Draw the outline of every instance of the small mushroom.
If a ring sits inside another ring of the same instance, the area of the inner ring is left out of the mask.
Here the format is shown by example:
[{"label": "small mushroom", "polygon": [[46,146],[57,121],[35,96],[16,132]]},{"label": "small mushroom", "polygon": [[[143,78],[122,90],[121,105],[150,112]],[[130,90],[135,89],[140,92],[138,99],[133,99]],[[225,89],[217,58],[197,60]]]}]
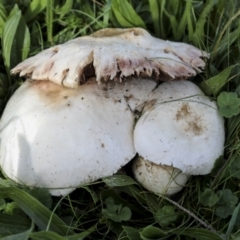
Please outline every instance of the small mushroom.
[{"label": "small mushroom", "polygon": [[137,181],[144,187],[150,191],[161,194],[168,195],[172,195],[180,191],[184,186],[189,178],[189,175],[182,173],[181,170],[166,165],[156,164],[144,159],[140,156],[137,156],[133,163],[133,169],[134,175]]},{"label": "small mushroom", "polygon": [[207,53],[187,44],[164,41],[153,37],[143,29],[137,28],[129,29],[105,29],[84,37],[77,38],[63,44],[52,47],[20,63],[12,71],[13,75],[20,72],[20,76],[25,76],[29,79],[16,91],[8,103],[1,120],[0,129],[1,144],[0,149],[0,165],[5,175],[18,183],[33,187],[48,188],[52,195],[66,195],[80,185],[87,184],[103,177],[111,175],[128,162],[135,156],[136,152],[133,141],[133,134],[135,119],[139,117],[145,104],[158,84],[153,80],[164,80],[185,79],[194,76],[204,68],[205,63],[201,58],[208,57]]},{"label": "small mushroom", "polygon": [[[203,94],[201,90],[194,84],[188,81],[175,81],[173,82],[165,82],[155,89],[151,97],[153,104],[145,105],[144,112],[137,123],[134,132],[134,146],[141,158],[136,159],[133,168],[134,175],[139,182],[143,184],[145,188],[160,194],[171,194],[177,192],[186,181],[188,175],[202,175],[210,173],[216,160],[223,154],[224,146],[224,123],[223,119],[218,113],[216,104]],[[157,174],[161,178],[160,174],[164,174],[166,185],[156,183]],[[166,188],[173,183],[173,187],[178,186],[174,191]]]}]

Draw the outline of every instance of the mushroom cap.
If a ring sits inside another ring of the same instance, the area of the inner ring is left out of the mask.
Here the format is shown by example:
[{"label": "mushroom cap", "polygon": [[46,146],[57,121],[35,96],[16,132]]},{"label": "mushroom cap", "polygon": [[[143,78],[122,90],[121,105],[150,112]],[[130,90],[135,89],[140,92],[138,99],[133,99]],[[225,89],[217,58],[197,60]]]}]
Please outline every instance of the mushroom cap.
[{"label": "mushroom cap", "polygon": [[223,153],[224,145],[224,123],[223,119],[218,113],[216,104],[203,94],[201,90],[194,84],[188,81],[174,81],[172,82],[165,82],[156,88],[149,101],[150,104],[146,105],[141,116],[136,125],[134,132],[134,143],[136,151],[145,159],[154,163],[171,166],[179,169],[184,173],[192,175],[197,175],[208,174],[213,168],[215,160]]},{"label": "mushroom cap", "polygon": [[183,188],[187,181],[190,176],[182,173],[179,169],[164,165],[158,165],[149,161],[143,159],[143,158],[139,156],[134,160],[132,168],[134,175],[136,179],[142,186],[148,190],[158,194],[168,195],[172,195],[178,192]]},{"label": "mushroom cap", "polygon": [[134,76],[147,76],[156,80],[161,80],[186,79],[196,75],[205,66],[205,62],[200,58],[208,57],[207,53],[187,44],[164,41],[151,36],[146,30],[140,28],[118,29],[110,29],[112,28],[98,31],[89,36],[80,37],[59,45],[55,46],[43,51],[36,55],[27,59],[15,67],[12,71],[13,74],[20,73],[20,76],[25,76],[29,77],[33,80],[48,80],[61,85],[71,88],[76,88],[79,84],[83,83],[90,77],[96,76],[96,79],[99,83],[102,79],[109,80],[121,80],[124,78]]},{"label": "mushroom cap", "polygon": [[109,82],[105,84],[98,85],[94,78],[75,89],[63,87],[48,81],[27,81],[17,90],[9,101],[2,116],[0,127],[1,136],[0,155],[0,165],[5,175],[18,183],[33,187],[48,188],[52,195],[66,195],[80,185],[87,184],[103,177],[112,175],[135,156],[135,151],[133,142],[134,108],[142,104],[156,85],[155,81],[133,79],[129,81],[121,83]]}]

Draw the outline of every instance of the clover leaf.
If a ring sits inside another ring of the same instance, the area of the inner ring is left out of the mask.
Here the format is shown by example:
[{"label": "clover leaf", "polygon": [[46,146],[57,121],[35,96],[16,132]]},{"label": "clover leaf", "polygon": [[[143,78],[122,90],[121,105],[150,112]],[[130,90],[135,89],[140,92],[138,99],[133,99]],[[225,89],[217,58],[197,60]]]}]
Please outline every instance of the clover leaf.
[{"label": "clover leaf", "polygon": [[205,189],[203,193],[201,193],[200,198],[200,202],[203,206],[207,206],[212,207],[217,203],[219,198],[218,199],[218,195],[214,193],[211,189]]},{"label": "clover leaf", "polygon": [[230,118],[235,115],[238,115],[240,112],[240,97],[239,99],[237,93],[231,92],[223,92],[218,96],[217,101],[217,103],[219,107],[219,111],[220,115],[226,117],[226,118]]},{"label": "clover leaf", "polygon": [[222,189],[224,190],[219,190],[217,193],[219,197],[218,205],[223,205],[234,206],[236,205],[238,201],[238,197],[234,195],[230,189]]},{"label": "clover leaf", "polygon": [[232,162],[230,166],[229,171],[232,177],[234,177],[240,179],[240,156],[236,156]]},{"label": "clover leaf", "polygon": [[170,225],[171,223],[175,221],[177,217],[175,211],[174,207],[170,206],[167,206],[167,205],[157,210],[155,217],[155,219],[162,227],[166,227]]},{"label": "clover leaf", "polygon": [[224,219],[231,215],[232,215],[233,212],[238,201],[238,197],[234,195],[230,189],[225,189],[217,192],[218,197],[219,195],[219,200],[217,204],[219,205],[215,210],[215,214],[221,218]]},{"label": "clover leaf", "polygon": [[232,215],[233,212],[235,208],[234,206],[229,206],[225,205],[223,206],[218,206],[215,211],[215,214],[219,217],[223,219],[227,218],[228,216]]},{"label": "clover leaf", "polygon": [[122,207],[122,204],[116,205],[118,204],[115,204],[113,199],[114,198],[110,197],[106,199],[105,202],[107,208],[102,210],[102,212],[104,216],[106,219],[110,219],[114,221],[115,222],[120,222],[129,220],[131,217],[131,212],[130,208],[126,207]]}]

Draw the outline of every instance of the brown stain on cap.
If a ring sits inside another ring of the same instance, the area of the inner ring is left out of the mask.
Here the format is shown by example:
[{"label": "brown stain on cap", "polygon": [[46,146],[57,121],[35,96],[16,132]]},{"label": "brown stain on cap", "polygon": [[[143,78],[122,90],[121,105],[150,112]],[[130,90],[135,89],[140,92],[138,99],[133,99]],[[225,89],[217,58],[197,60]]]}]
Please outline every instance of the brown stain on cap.
[{"label": "brown stain on cap", "polygon": [[41,99],[45,102],[49,104],[54,104],[62,102],[68,102],[65,100],[69,100],[69,97],[77,94],[77,89],[73,89],[62,86],[51,82],[46,80],[40,80],[38,81],[30,81],[30,83],[29,88],[33,88],[37,93]]},{"label": "brown stain on cap", "polygon": [[181,121],[182,120],[186,122],[186,126],[183,130],[187,133],[192,133],[192,134],[197,136],[201,135],[205,131],[206,127],[203,123],[203,120],[200,114],[197,113],[195,109],[193,109],[193,107],[188,104],[190,103],[183,103],[178,111],[177,110],[176,119],[177,121]]},{"label": "brown stain on cap", "polygon": [[80,98],[78,99],[85,100],[86,95],[93,96],[99,99],[99,101],[104,101],[104,99],[109,99],[113,98],[112,101],[115,103],[122,103],[118,98],[114,98],[112,92],[115,87],[118,91],[118,85],[115,83],[108,84],[108,82],[104,84],[99,85],[96,81],[94,77],[82,85],[76,88],[69,88],[62,85],[57,84],[47,80],[29,80],[29,88],[32,88],[38,95],[41,100],[42,101],[49,105],[57,105],[62,106],[62,104],[69,107],[74,102],[77,95]]}]

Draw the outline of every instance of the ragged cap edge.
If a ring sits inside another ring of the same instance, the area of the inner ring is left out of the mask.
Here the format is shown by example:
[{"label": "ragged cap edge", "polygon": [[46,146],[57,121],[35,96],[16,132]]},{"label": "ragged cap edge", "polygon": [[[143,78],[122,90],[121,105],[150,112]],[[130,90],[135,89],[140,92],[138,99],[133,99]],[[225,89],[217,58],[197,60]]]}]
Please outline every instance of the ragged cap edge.
[{"label": "ragged cap edge", "polygon": [[97,31],[89,36],[80,37],[50,48],[41,52],[36,55],[25,60],[12,69],[11,73],[31,78],[33,80],[48,80],[67,87],[74,88],[83,83],[90,77],[95,77],[99,83],[103,80],[110,80],[121,81],[127,77],[136,76],[150,77],[156,80],[166,81],[191,78],[204,69],[205,63],[202,58],[208,58],[209,54],[189,44],[164,41],[151,36],[146,30],[140,28],[118,29],[108,28]]}]

